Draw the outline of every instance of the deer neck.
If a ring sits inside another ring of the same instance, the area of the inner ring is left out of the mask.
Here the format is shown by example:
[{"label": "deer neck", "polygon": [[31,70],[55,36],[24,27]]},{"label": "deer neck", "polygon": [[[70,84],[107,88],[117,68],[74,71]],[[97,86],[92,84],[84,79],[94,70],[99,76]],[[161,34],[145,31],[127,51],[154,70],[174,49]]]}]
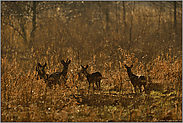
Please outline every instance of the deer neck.
[{"label": "deer neck", "polygon": [[68,69],[69,68],[64,67],[63,72],[62,70],[62,75],[65,77],[67,73]]},{"label": "deer neck", "polygon": [[48,78],[48,74],[44,73],[46,74],[41,75],[42,79],[47,80]]},{"label": "deer neck", "polygon": [[128,70],[128,75],[131,79],[132,76],[136,76],[132,73],[131,69],[129,72]]},{"label": "deer neck", "polygon": [[39,76],[44,79],[47,79],[47,76],[45,72],[44,71],[40,73]]},{"label": "deer neck", "polygon": [[49,76],[49,74],[45,74],[44,77],[45,80],[47,80]]},{"label": "deer neck", "polygon": [[90,77],[91,73],[90,75],[87,71],[85,74],[85,75],[87,78]]}]

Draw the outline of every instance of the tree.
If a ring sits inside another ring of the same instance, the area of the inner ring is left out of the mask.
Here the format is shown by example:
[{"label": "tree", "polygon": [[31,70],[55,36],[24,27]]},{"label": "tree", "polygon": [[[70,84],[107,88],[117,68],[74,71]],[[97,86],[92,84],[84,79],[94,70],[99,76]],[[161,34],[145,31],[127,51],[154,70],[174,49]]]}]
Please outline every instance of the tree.
[{"label": "tree", "polygon": [[125,2],[123,0],[123,14],[124,26],[126,29],[126,24],[125,13],[126,15],[125,8]]},{"label": "tree", "polygon": [[132,36],[132,32],[133,22],[133,13],[134,15],[135,2],[131,2],[134,4],[134,7],[131,3],[131,14],[132,12],[131,17],[131,23],[130,30],[129,43],[130,43],[129,47],[130,49],[132,42],[131,44],[132,39],[131,41]]},{"label": "tree", "polygon": [[174,28],[176,28],[176,1],[174,1]]},{"label": "tree", "polygon": [[118,2],[116,2],[116,31],[118,35],[118,21],[119,23],[118,18]]},{"label": "tree", "polygon": [[31,33],[31,38],[34,38],[35,35],[34,35],[36,27],[36,3],[35,1],[33,2],[2,2],[2,13],[3,23],[12,27],[14,31],[18,32],[18,33],[23,39],[25,43],[28,43],[28,39],[27,28],[26,24],[32,21],[32,25],[33,27]]},{"label": "tree", "polygon": [[33,28],[32,26],[31,39],[30,43],[31,45],[33,41],[34,43],[35,36],[36,22],[36,15],[37,13],[36,12],[37,2],[33,1],[33,8],[32,6],[33,13],[32,24]]}]

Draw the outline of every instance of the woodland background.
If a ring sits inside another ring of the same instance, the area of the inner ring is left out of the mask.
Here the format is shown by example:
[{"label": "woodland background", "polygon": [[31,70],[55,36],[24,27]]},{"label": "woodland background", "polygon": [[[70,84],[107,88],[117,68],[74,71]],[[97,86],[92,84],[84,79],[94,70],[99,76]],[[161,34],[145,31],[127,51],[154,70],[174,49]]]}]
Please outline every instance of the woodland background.
[{"label": "woodland background", "polygon": [[[73,1],[41,2],[32,1],[24,2],[5,2],[1,1],[1,121],[78,121],[156,121],[165,120],[182,121],[182,22],[182,1],[158,2],[132,2],[128,1],[104,2],[71,2]],[[56,71],[61,71],[63,67],[60,61],[68,59],[72,60],[68,72],[68,85],[70,89],[59,87],[54,90],[47,90],[44,81],[35,79],[36,72],[35,68],[38,62],[42,64],[47,63],[47,73],[52,73]],[[135,74],[142,74],[150,77],[154,85],[148,94],[142,94],[134,95],[132,86],[129,80],[124,64],[130,65],[135,64],[131,71]],[[88,65],[89,65],[88,73],[99,71],[103,76],[109,78],[102,81],[102,92],[91,95],[87,94],[88,83],[85,79],[77,77],[81,65]]]}]

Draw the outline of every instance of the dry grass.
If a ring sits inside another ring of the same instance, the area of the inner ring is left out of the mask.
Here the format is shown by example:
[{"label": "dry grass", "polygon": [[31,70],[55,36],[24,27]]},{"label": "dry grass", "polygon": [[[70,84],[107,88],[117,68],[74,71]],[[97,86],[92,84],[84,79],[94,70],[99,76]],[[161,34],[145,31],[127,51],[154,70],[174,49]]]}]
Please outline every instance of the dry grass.
[{"label": "dry grass", "polygon": [[[79,67],[73,59],[69,68],[67,86],[70,88],[56,86],[54,90],[47,88],[43,80],[36,80],[35,64],[32,59],[23,64],[19,62],[16,55],[12,61],[8,61],[5,56],[1,61],[2,70],[1,83],[1,111],[2,121],[30,121],[34,122],[53,121],[70,121],[74,122],[85,121],[136,121],[158,121],[163,120],[167,116],[169,120],[180,121],[182,120],[182,88],[180,88],[182,83],[182,74],[181,70],[182,66],[182,59],[180,58],[173,61],[159,58],[152,60],[151,67],[149,64],[145,67],[150,68],[148,74],[152,79],[153,83],[149,94],[132,94],[133,89],[124,67],[124,62],[121,66],[121,72],[108,71],[106,70],[101,71],[102,75],[108,78],[102,81],[102,91],[100,92],[96,90],[93,95],[87,92],[88,84],[85,77],[82,81],[78,79],[78,70],[75,70]],[[146,73],[143,65],[138,63],[137,59],[135,59],[133,71],[135,73],[139,72]],[[54,72],[54,69],[60,69],[61,64],[59,62],[53,66],[50,63],[49,68],[51,68],[50,73]],[[128,56],[125,62],[130,63],[132,62],[133,54]],[[30,69],[25,69],[25,66],[33,67]],[[165,86],[159,86],[154,83],[159,83]],[[110,62],[105,64],[110,68]],[[90,72],[97,70],[97,68],[93,68]],[[120,91],[120,83],[123,83]],[[169,90],[169,92],[163,93]],[[111,89],[116,88],[118,89]]]},{"label": "dry grass", "polygon": [[[126,31],[124,28],[122,11],[119,15],[121,18],[118,23],[119,29],[118,34],[116,31],[116,21],[114,8],[110,8],[110,30],[105,30],[106,21],[103,15],[100,20],[92,22],[92,26],[85,22],[81,23],[82,17],[78,17],[66,23],[62,15],[55,15],[56,17],[52,18],[43,13],[39,15],[46,19],[37,19],[38,24],[44,24],[47,26],[39,26],[36,31],[35,41],[31,47],[27,44],[23,42],[22,38],[10,27],[2,24],[1,33],[1,117],[1,122],[19,122],[23,121],[34,122],[44,122],[48,121],[53,122],[91,122],[95,121],[102,122],[111,121],[126,122],[137,121],[141,122],[148,121],[152,122],[163,121],[182,121],[182,57],[181,44],[182,38],[181,30],[182,14],[177,14],[177,34],[173,29],[173,16],[166,12],[162,12],[160,27],[159,26],[159,17],[158,12],[151,8],[140,8],[136,7],[133,16],[132,40],[129,44],[129,29],[131,25],[130,21],[126,21]],[[36,65],[39,61],[42,64],[47,63],[46,72],[50,74],[57,71],[62,71],[63,67],[60,61],[68,59],[72,60],[68,70],[68,75],[67,86],[57,86],[52,89],[47,88],[44,80],[36,80]],[[99,72],[108,79],[102,79],[101,85],[102,91],[95,90],[93,95],[92,90],[88,94],[88,83],[85,77],[79,77],[80,65],[89,65],[88,73]],[[144,75],[148,77],[148,83],[149,89],[147,94],[143,93],[133,94],[134,91],[126,70],[124,64],[130,65],[133,64],[132,72],[137,75]],[[99,10],[88,7],[87,11],[86,19],[90,15],[94,15]],[[131,20],[131,11],[129,7],[126,8],[126,20]],[[31,22],[24,25],[29,33]],[[1,19],[7,19],[2,17]]]}]

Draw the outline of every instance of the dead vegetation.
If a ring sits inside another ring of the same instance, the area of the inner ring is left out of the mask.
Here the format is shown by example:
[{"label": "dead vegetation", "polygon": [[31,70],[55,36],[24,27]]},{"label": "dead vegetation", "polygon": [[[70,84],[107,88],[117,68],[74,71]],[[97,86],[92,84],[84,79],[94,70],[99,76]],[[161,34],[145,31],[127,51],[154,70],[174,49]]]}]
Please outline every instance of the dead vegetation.
[{"label": "dead vegetation", "polygon": [[[1,122],[81,122],[105,122],[110,121],[115,122],[145,122],[158,122],[163,121],[182,122],[182,73],[181,30],[175,34],[172,25],[173,21],[172,16],[165,12],[161,13],[161,22],[159,27],[159,16],[156,9],[150,8],[137,7],[134,12],[133,27],[132,40],[129,44],[129,30],[119,29],[118,34],[114,28],[116,24],[114,14],[114,8],[110,9],[110,13],[111,22],[109,26],[111,30],[102,29],[107,23],[101,14],[96,16],[101,16],[101,20],[93,21],[92,26],[85,22],[81,23],[83,19],[81,16],[67,22],[63,16],[58,16],[58,18],[53,18],[43,13],[39,16],[47,17],[44,19],[37,19],[38,23],[45,24],[45,26],[39,26],[36,30],[35,41],[31,47],[27,44],[20,38],[17,32],[13,32],[12,27],[2,24],[1,33],[1,97]],[[47,86],[43,79],[37,80],[37,73],[36,68],[38,62],[43,66],[46,61],[47,65],[44,70],[46,74],[50,74],[61,71],[65,68],[59,60],[71,59],[71,61],[68,68],[66,86],[62,85],[53,85],[52,90]],[[133,62],[132,72],[136,75],[143,75],[147,77],[147,93],[138,91],[134,94],[134,88],[131,83],[124,65],[130,66]],[[101,79],[100,92],[94,85],[94,94],[90,93],[93,89],[88,90],[89,84],[86,77],[80,74],[81,65],[85,66],[88,65],[87,72],[91,73],[100,72],[102,76],[107,79]],[[177,14],[177,31],[182,29],[181,23],[182,19],[181,14]],[[126,9],[126,20],[131,20],[131,10],[129,6]],[[91,7],[84,10],[89,13],[93,11],[97,13],[98,9]],[[126,28],[130,29],[130,22],[126,21]],[[124,27],[122,20],[118,24]],[[157,39],[157,32],[162,32]],[[27,23],[26,27],[28,28],[31,23]],[[87,19],[89,14],[85,14]],[[151,15],[154,17],[149,17]]]}]

